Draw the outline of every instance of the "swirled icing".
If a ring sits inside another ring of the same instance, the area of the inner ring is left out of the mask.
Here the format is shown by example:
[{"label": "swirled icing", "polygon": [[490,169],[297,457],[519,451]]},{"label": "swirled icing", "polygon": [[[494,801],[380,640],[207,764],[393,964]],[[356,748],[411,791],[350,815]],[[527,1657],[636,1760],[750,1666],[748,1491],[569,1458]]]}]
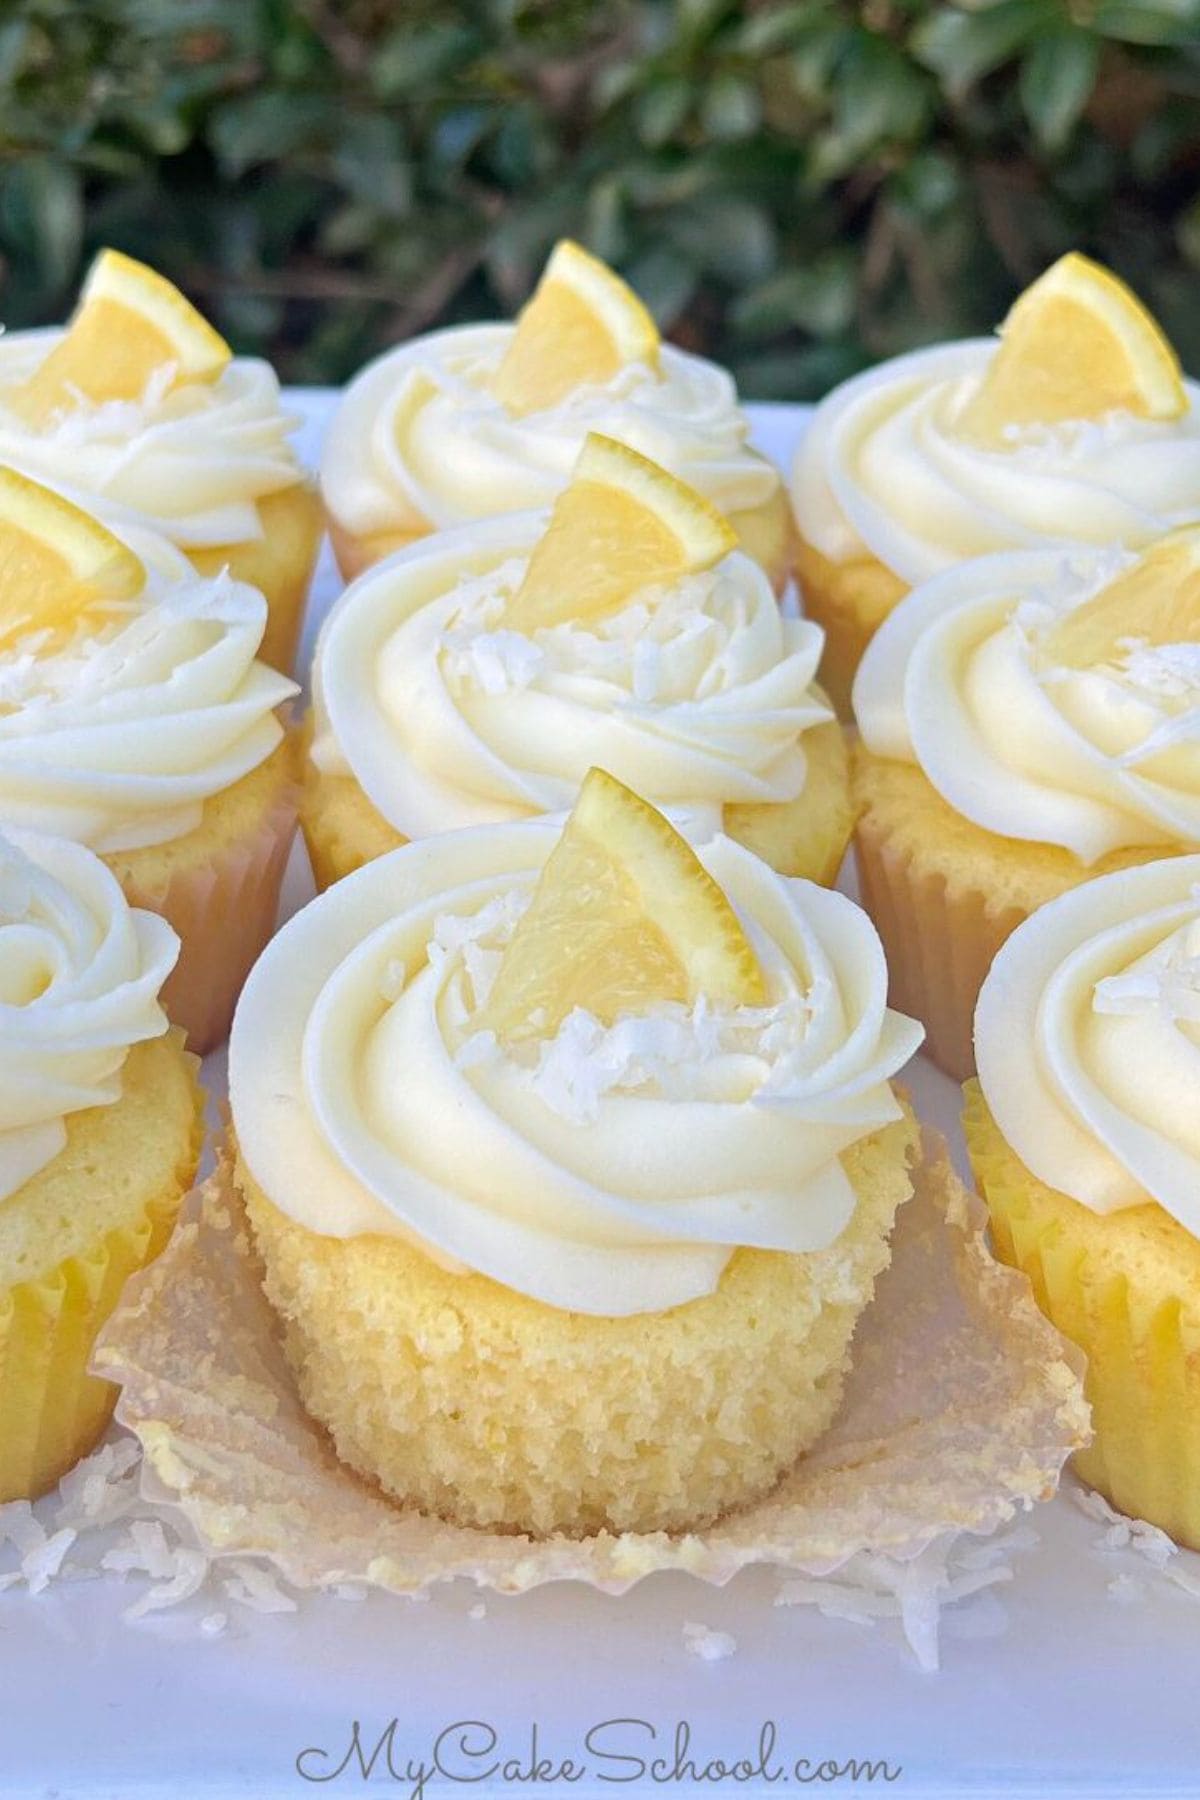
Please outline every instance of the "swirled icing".
[{"label": "swirled icing", "polygon": [[1115,660],[1091,669],[1060,668],[1047,648],[1048,634],[1062,617],[1115,579],[1136,559],[1126,551],[1008,552],[958,565],[909,593],[884,622],[865,654],[853,687],[853,705],[864,742],[874,754],[916,762],[953,809],[988,831],[1016,839],[1060,845],[1088,865],[1111,851],[1128,846],[1200,844],[1200,645],[1148,647],[1132,635]]},{"label": "swirled icing", "polygon": [[588,625],[564,624],[527,635],[504,629],[503,611],[546,524],[546,514],[533,512],[480,523],[421,542],[371,570],[341,595],[322,631],[313,663],[317,719],[312,758],[328,774],[352,773],[382,815],[406,838],[569,807],[588,768],[597,764],[661,803],[681,806],[709,829],[718,828],[725,803],[789,801],[802,791],[807,773],[802,733],[833,716],[813,682],[823,639],[812,623],[782,618],[767,579],[754,561],[736,552],[714,569],[661,588],[645,588],[620,610]]},{"label": "swirled icing", "polygon": [[171,927],[156,915],[129,907],[117,881],[96,856],[77,845],[30,832],[7,830],[0,834],[0,1205],[53,1160],[67,1143],[65,1117],[86,1108],[112,1104],[121,1097],[121,1069],[131,1045],[166,1033],[168,1023],[157,997],[178,956],[179,941]]},{"label": "swirled icing", "polygon": [[98,621],[92,617],[64,644],[48,647],[36,631],[0,649],[0,823],[44,830],[106,853],[170,841],[198,825],[204,804],[265,761],[284,734],[275,710],[298,691],[294,683],[256,660],[268,612],[260,592],[226,577],[201,579],[172,544],[108,509],[96,510],[142,560],[147,579],[142,594]]},{"label": "swirled icing", "polygon": [[1041,908],[1017,929],[999,954],[980,994],[975,1029],[979,1079],[990,1110],[1009,1145],[1037,1178],[1102,1215],[1154,1200],[1191,1234],[1200,1237],[1200,855],[1167,859],[1096,878]]},{"label": "swirled icing", "polygon": [[731,376],[712,363],[663,345],[657,372],[642,364],[626,365],[605,385],[580,388],[559,406],[521,417],[510,414],[491,391],[490,382],[514,333],[512,324],[455,327],[423,336],[368,365],[347,388],[330,427],[322,460],[321,482],[329,512],[345,529],[360,537],[379,532],[417,533],[546,504],[565,486],[587,433],[598,432],[621,441],[690,483],[725,513],[751,509],[770,500],[780,487],[777,472],[747,447],[748,428]]},{"label": "swirled icing", "polygon": [[297,484],[303,477],[289,440],[297,420],[283,411],[277,377],[265,361],[235,357],[214,382],[171,382],[172,369],[151,380],[141,401],[84,402],[37,430],[5,403],[5,391],[24,383],[65,334],[57,329],[8,333],[0,337],[0,460],[40,480],[100,497],[143,517],[176,544],[191,549],[244,543],[263,536],[257,503],[266,496]]},{"label": "swirled icing", "polygon": [[1140,547],[1173,526],[1200,515],[1200,387],[1185,382],[1189,408],[1182,418],[1159,422],[1117,412],[1100,420],[1014,429],[1010,446],[999,450],[979,443],[958,427],[964,410],[982,383],[999,340],[992,338],[966,341],[897,357],[841,385],[819,406],[797,452],[790,488],[802,537],[833,562],[870,553],[911,586],[966,558],[1006,549],[1076,542]]},{"label": "swirled icing", "polygon": [[759,1010],[667,1007],[604,1029],[577,1011],[542,1049],[509,1055],[472,1024],[503,947],[561,830],[561,820],[537,820],[431,837],[376,860],[330,889],[283,928],[250,975],[231,1038],[231,1102],[240,1151],[254,1179],[277,1206],[313,1231],[336,1238],[376,1232],[413,1241],[446,1267],[479,1271],[543,1303],[611,1317],[664,1309],[713,1290],[735,1245],[803,1253],[835,1242],[856,1204],[838,1152],[899,1115],[888,1079],[920,1042],[920,1026],[887,1010],[883,953],[867,917],[840,895],[783,877],[723,836],[698,846],[698,853],[746,922],[767,980],[768,1004]]}]

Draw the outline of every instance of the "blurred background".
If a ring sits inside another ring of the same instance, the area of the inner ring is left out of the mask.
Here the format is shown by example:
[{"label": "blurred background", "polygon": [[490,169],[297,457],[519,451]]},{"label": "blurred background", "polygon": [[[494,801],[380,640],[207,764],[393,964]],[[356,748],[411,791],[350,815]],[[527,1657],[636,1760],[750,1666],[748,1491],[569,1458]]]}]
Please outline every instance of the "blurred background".
[{"label": "blurred background", "polygon": [[91,253],[106,242],[154,263],[184,288],[240,350],[267,354],[289,381],[339,382],[388,344],[439,324],[510,313],[524,300],[555,238],[573,234],[628,275],[674,340],[728,362],[750,398],[811,398],[865,363],[933,338],[990,330],[1020,287],[1065,247],[1082,247],[1115,266],[1151,302],[1191,371],[1200,372],[1200,0],[793,0],[476,0],[460,5],[408,0],[0,0],[0,319],[15,328],[63,318]]}]

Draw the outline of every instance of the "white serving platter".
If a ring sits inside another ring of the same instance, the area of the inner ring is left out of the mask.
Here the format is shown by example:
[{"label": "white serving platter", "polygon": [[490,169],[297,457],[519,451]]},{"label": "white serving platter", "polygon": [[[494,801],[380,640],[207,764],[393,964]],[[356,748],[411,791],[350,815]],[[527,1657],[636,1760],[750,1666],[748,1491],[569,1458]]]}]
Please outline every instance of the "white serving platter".
[{"label": "white serving platter", "polygon": [[[781,1578],[759,1568],[716,1591],[679,1574],[657,1575],[620,1599],[567,1583],[504,1599],[453,1584],[420,1605],[376,1594],[358,1603],[313,1595],[292,1615],[234,1613],[223,1636],[202,1637],[195,1607],[124,1623],[130,1591],[115,1578],[0,1595],[0,1800],[165,1800],[169,1796],[271,1800],[322,1791],[421,1792],[408,1760],[428,1762],[442,1733],[446,1771],[425,1781],[426,1796],[469,1791],[593,1796],[658,1792],[893,1792],[903,1796],[1200,1796],[1200,1602],[1128,1549],[1101,1548],[1105,1527],[1084,1513],[1070,1477],[1059,1497],[1029,1518],[1038,1541],[1012,1560],[1012,1581],[945,1614],[940,1672],[922,1673],[894,1620],[866,1626],[775,1602]],[[768,1721],[778,1734],[771,1765],[789,1778],[699,1781],[674,1772],[676,1726],[690,1725],[692,1764],[754,1762]],[[786,467],[805,421],[802,407],[751,407],[758,446]],[[922,1114],[957,1140],[955,1086],[920,1061],[908,1076]],[[309,390],[290,397],[303,418],[302,453],[314,463],[333,396]],[[356,1722],[372,1747],[394,1719],[392,1774],[381,1754],[368,1783],[353,1760],[339,1774]],[[305,651],[340,584],[327,553],[315,588]],[[686,1624],[728,1635],[723,1658],[707,1662],[684,1647]],[[284,908],[302,905],[312,886],[301,853],[290,868]],[[873,1780],[813,1774],[853,1759],[887,1762]],[[584,1767],[575,1779],[529,1765],[535,1726],[540,1758]],[[1180,1554],[1171,1565],[1200,1586],[1200,1558]],[[205,1065],[214,1096],[223,1093],[223,1058]],[[452,1726],[473,1720],[468,1750],[455,1751]],[[666,1760],[659,1774],[617,1757]],[[514,1760],[507,1779],[493,1764]]]}]

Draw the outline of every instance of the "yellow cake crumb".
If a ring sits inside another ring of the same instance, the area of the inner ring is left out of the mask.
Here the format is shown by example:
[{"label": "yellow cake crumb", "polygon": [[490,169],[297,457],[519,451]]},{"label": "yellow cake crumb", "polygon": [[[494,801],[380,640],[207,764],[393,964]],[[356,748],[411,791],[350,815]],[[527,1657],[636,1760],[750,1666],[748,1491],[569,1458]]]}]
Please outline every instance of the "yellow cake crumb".
[{"label": "yellow cake crumb", "polygon": [[452,1275],[394,1236],[326,1238],[300,1226],[270,1202],[239,1159],[236,1176],[264,1263],[266,1293],[286,1324],[285,1348],[307,1410],[329,1429],[340,1458],[405,1504],[461,1524],[533,1534],[689,1530],[764,1495],[829,1425],[839,1403],[853,1329],[890,1257],[889,1237],[897,1209],[910,1194],[917,1127],[908,1115],[854,1146],[842,1158],[860,1201],[846,1232],[827,1251],[806,1255],[738,1249],[713,1294],[665,1312],[610,1319],[548,1308],[478,1274]]}]

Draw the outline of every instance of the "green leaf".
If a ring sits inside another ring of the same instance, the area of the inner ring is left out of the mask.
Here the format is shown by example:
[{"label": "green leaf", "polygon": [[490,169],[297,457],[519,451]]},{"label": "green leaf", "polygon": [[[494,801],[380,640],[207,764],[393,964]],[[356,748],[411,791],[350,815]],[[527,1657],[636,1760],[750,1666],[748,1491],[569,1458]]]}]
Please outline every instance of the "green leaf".
[{"label": "green leaf", "polygon": [[757,90],[752,83],[732,74],[722,74],[715,79],[704,94],[701,104],[701,123],[710,140],[731,141],[750,137],[758,127],[761,117],[761,103]]},{"label": "green leaf", "polygon": [[693,95],[692,85],[680,75],[655,81],[638,97],[634,110],[635,123],[639,138],[647,146],[655,148],[667,142],[681,126],[690,109]]},{"label": "green leaf", "polygon": [[1200,3],[1196,0],[1099,0],[1092,17],[1092,28],[1103,36],[1129,44],[1151,46],[1190,46],[1194,49],[1200,41]]},{"label": "green leaf", "polygon": [[1019,81],[1019,92],[1023,108],[1042,147],[1054,153],[1063,149],[1073,134],[1094,87],[1099,62],[1100,40],[1078,26],[1067,24],[1041,36],[1023,60]]},{"label": "green leaf", "polygon": [[1050,0],[1000,0],[971,11],[941,6],[913,34],[909,44],[916,57],[938,75],[950,96],[961,100],[979,80],[1008,61],[1035,38],[1057,11]]},{"label": "green leaf", "polygon": [[81,250],[83,231],[83,208],[81,186],[77,172],[67,164],[39,156],[0,168],[0,233],[37,272],[39,282],[50,297],[60,296],[75,273]]}]

